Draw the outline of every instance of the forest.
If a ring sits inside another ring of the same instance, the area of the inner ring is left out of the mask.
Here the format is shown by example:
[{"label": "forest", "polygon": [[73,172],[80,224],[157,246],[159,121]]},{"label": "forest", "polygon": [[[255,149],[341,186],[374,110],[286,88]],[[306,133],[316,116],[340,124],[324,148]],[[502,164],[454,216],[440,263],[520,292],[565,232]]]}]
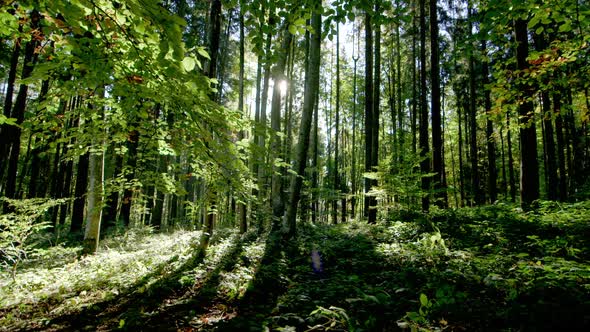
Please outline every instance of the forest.
[{"label": "forest", "polygon": [[590,322],[590,3],[582,0],[0,0],[0,331],[588,331]]}]

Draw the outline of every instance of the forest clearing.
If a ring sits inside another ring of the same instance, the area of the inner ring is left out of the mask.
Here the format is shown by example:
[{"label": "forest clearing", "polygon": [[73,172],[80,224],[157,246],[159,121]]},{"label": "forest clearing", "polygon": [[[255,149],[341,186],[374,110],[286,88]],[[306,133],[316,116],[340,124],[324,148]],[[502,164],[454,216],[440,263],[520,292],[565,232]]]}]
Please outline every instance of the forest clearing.
[{"label": "forest clearing", "polygon": [[295,0],[76,0],[32,1],[0,0],[0,313],[0,331],[587,331],[590,326],[590,4],[579,0],[520,1],[516,0]]}]

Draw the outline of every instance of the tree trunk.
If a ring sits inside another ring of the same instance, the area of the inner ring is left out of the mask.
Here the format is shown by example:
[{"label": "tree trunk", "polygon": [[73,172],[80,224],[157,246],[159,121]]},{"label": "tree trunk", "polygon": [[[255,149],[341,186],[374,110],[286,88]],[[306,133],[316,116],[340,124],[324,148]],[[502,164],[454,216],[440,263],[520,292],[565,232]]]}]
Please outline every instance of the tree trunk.
[{"label": "tree trunk", "polygon": [[[523,100],[518,107],[520,128],[519,136],[520,140],[520,189],[521,207],[524,209],[529,209],[533,201],[539,199],[539,170],[537,156],[536,128],[535,124],[533,103],[529,100]],[[516,55],[517,61],[517,69],[524,70],[528,68],[527,58],[528,56],[528,40],[527,21],[522,19],[515,20],[515,33],[517,45]],[[527,86],[523,84],[520,88],[524,94],[523,98],[531,97]]]},{"label": "tree trunk", "polygon": [[79,157],[77,173],[77,177],[75,186],[75,190],[73,206],[72,219],[70,229],[70,233],[75,233],[81,231],[84,218],[85,197],[84,197],[87,190],[88,184],[89,154],[90,153],[86,153]]},{"label": "tree trunk", "polygon": [[[351,178],[351,189],[352,193],[351,198],[351,213],[353,220],[356,219],[356,201],[358,188],[357,185],[357,176],[356,172],[357,162],[356,158],[357,156],[357,149],[356,151],[357,143],[356,133],[357,131],[357,108],[356,110],[357,102],[357,63],[359,59],[358,50],[356,56],[354,53],[354,34],[353,37],[353,54],[352,56],[354,64],[353,75],[353,106],[352,113],[352,145]],[[357,38],[357,49],[360,48],[360,38]]]},{"label": "tree trunk", "polygon": [[[127,146],[127,157],[126,186],[123,193],[120,216],[125,226],[129,226],[131,217],[131,210],[133,195],[132,181],[134,180],[137,165],[138,145],[140,137],[140,133],[137,129],[133,129],[129,132],[126,144]],[[131,128],[135,128],[137,124],[132,122],[130,125]]]},{"label": "tree trunk", "polygon": [[443,187],[444,180],[444,170],[443,142],[442,133],[441,110],[441,102],[439,58],[439,52],[438,37],[439,33],[437,13],[437,0],[430,0],[429,4],[430,20],[430,47],[431,51],[430,56],[431,69],[430,73],[431,93],[432,134],[432,160],[434,176],[433,180],[436,200],[436,205],[442,208],[446,208],[446,188]]},{"label": "tree trunk", "polygon": [[[381,22],[379,16],[378,19],[375,23],[374,56],[375,56],[374,69],[373,102],[372,123],[370,128],[373,132],[371,136],[371,171],[375,171],[379,161],[379,139],[380,117],[380,101],[381,79]],[[370,202],[368,219],[368,223],[375,223],[377,215],[377,202],[376,197],[372,196],[369,201]],[[380,13],[381,9],[380,10],[379,0],[375,4],[375,13]],[[377,186],[378,184],[376,179],[370,180],[372,186]]]},{"label": "tree trunk", "polygon": [[422,211],[429,211],[430,201],[429,197],[430,185],[430,177],[424,176],[430,172],[429,144],[428,123],[427,91],[426,80],[426,7],[425,0],[420,0],[419,4],[420,8],[420,94],[420,101],[419,138],[421,162],[420,163],[420,169],[423,176],[422,179],[421,187],[423,191],[422,202]]},{"label": "tree trunk", "polygon": [[287,235],[292,237],[296,232],[296,221],[298,204],[301,194],[302,178],[304,175],[308,150],[311,125],[314,110],[314,106],[319,90],[320,67],[321,29],[321,1],[315,0],[313,4],[311,23],[314,33],[311,39],[309,57],[309,64],[307,78],[305,83],[304,98],[301,122],[296,152],[295,169],[297,175],[293,175],[291,182],[290,199],[289,205],[287,211]]},{"label": "tree trunk", "polygon": [[555,116],[555,120],[557,143],[557,156],[559,175],[559,201],[566,201],[568,197],[567,184],[566,164],[566,160],[564,152],[565,150],[565,142],[563,132],[563,118],[561,114],[561,96],[558,92],[553,95],[553,111]]},{"label": "tree trunk", "polygon": [[[18,62],[21,50],[21,38],[17,38],[13,47],[8,74],[8,79],[6,83],[6,90],[4,102],[3,115],[8,118],[11,117],[14,89],[18,67]],[[11,137],[12,129],[10,125],[6,124],[2,124],[0,127],[0,193],[4,187],[4,173],[6,165],[8,165],[8,160],[11,142]],[[22,24],[19,28],[19,31],[22,31]]]},{"label": "tree trunk", "polygon": [[273,214],[273,226],[279,227],[284,213],[284,203],[282,199],[282,167],[276,166],[275,160],[282,157],[280,152],[282,144],[279,134],[281,130],[281,90],[280,88],[281,82],[287,80],[284,73],[287,60],[288,50],[291,44],[292,35],[288,30],[288,25],[285,24],[281,49],[286,52],[279,52],[277,63],[273,71],[273,76],[274,84],[271,105],[271,127],[273,131],[271,138],[270,150],[272,167],[271,198],[271,202]]},{"label": "tree trunk", "polygon": [[[212,0],[210,15],[210,22],[211,28],[210,33],[209,44],[210,55],[211,59],[208,74],[208,78],[215,78],[217,73],[217,59],[219,51],[219,47],[221,23],[221,0]],[[213,234],[214,227],[217,214],[216,210],[217,200],[218,199],[217,194],[214,190],[209,190],[208,200],[207,201],[210,207],[207,213],[203,230],[203,234],[199,246],[199,255],[203,257],[209,245],[210,239]]]},{"label": "tree trunk", "polygon": [[[9,117],[15,118],[17,126],[8,126],[3,128],[3,133],[10,141],[10,148],[8,162],[8,167],[6,177],[6,183],[4,189],[4,195],[9,198],[16,198],[16,181],[18,177],[18,163],[20,154],[21,124],[23,123],[27,100],[28,88],[28,84],[20,84],[19,91]],[[31,74],[38,57],[35,50],[39,42],[34,35],[26,45],[21,76],[21,80],[28,78]],[[31,14],[31,27],[34,31],[38,28],[41,15],[35,9]]]},{"label": "tree trunk", "polygon": [[510,186],[510,193],[511,201],[514,202],[516,201],[516,183],[514,165],[513,151],[512,146],[510,117],[509,113],[506,114],[507,134],[507,139],[508,161],[509,176]]},{"label": "tree trunk", "polygon": [[[244,17],[244,4],[242,0],[240,0],[239,27],[240,40],[239,41],[239,83],[238,110],[241,116],[245,118],[244,109],[244,87],[245,65],[245,40]],[[238,214],[240,233],[244,234],[247,230],[247,204],[241,200],[238,204]],[[243,130],[240,130],[238,139],[242,140],[245,136]]]},{"label": "tree trunk", "polygon": [[[341,206],[341,221],[342,223],[346,222],[346,199],[345,194],[346,190],[345,185],[346,181],[341,181],[341,176],[339,172],[340,165],[345,163],[340,161],[340,142],[342,134],[340,127],[340,101],[341,93],[340,70],[340,51],[339,24],[337,24],[337,31],[336,74],[336,111],[335,154],[335,185],[336,193],[340,196]],[[342,139],[343,143],[344,139]]]},{"label": "tree trunk", "polygon": [[89,183],[87,197],[87,209],[86,226],[84,236],[84,253],[88,254],[95,253],[98,247],[100,235],[100,228],[102,212],[101,203],[102,203],[103,185],[103,161],[104,155],[102,154],[90,153],[89,162]]},{"label": "tree trunk", "polygon": [[[373,46],[372,18],[370,13],[366,11],[365,16],[365,101],[365,172],[372,172],[372,159],[373,155],[372,151],[373,147],[373,137],[374,131],[372,127],[374,123],[373,118],[373,111],[374,107],[373,96],[374,91],[373,84]],[[365,185],[364,212],[364,216],[367,217],[369,222],[372,222],[371,218],[370,209],[374,205],[373,203],[374,197],[368,195],[369,192],[373,183],[371,179],[365,177]]]},{"label": "tree trunk", "polygon": [[[486,123],[487,152],[488,158],[488,189],[490,201],[493,204],[497,199],[497,178],[496,155],[496,143],[494,133],[491,109],[491,103],[490,90],[486,87],[489,82],[489,69],[488,64],[485,60],[482,65],[483,74],[484,96],[484,101],[486,116],[487,116]],[[482,53],[486,55],[486,41],[482,41]]]}]

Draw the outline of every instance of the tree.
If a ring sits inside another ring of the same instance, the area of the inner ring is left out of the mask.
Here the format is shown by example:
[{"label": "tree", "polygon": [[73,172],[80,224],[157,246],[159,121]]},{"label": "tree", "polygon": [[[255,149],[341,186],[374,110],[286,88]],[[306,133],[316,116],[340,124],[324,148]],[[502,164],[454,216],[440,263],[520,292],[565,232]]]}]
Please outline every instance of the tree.
[{"label": "tree", "polygon": [[[530,91],[526,86],[526,82],[521,82],[519,89],[521,93],[521,102],[518,108],[519,119],[520,157],[520,190],[521,206],[525,209],[531,208],[531,203],[535,200],[539,198],[539,172],[537,156],[537,150],[536,127],[534,119],[534,111]],[[528,38],[527,21],[523,19],[516,19],[514,23],[515,36],[516,40],[516,52],[517,68],[522,74],[528,67]]]},{"label": "tree", "polygon": [[425,0],[419,0],[420,14],[419,21],[420,19],[420,97],[419,136],[420,155],[422,159],[420,163],[420,169],[423,176],[422,179],[422,190],[424,191],[422,199],[422,211],[428,211],[430,206],[430,200],[427,193],[430,191],[430,178],[428,175],[430,169],[428,121],[427,93],[426,74],[426,23],[426,8]]},{"label": "tree", "polygon": [[313,31],[310,44],[308,73],[306,76],[302,114],[297,144],[294,169],[296,173],[292,177],[291,181],[289,207],[287,207],[286,232],[287,236],[293,236],[296,232],[296,221],[298,204],[301,196],[302,178],[304,175],[307,158],[312,118],[313,118],[314,106],[318,93],[319,88],[320,66],[321,32],[321,2],[314,0],[311,5],[312,14],[311,17],[311,27]]},{"label": "tree", "polygon": [[440,80],[438,36],[439,34],[437,12],[437,0],[430,0],[429,4],[430,22],[430,59],[431,67],[430,72],[431,94],[432,133],[432,158],[433,172],[435,173],[434,182],[434,188],[436,192],[437,199],[436,204],[440,207],[444,207],[447,205],[446,190],[444,187],[444,169],[443,146],[441,116],[440,93]]}]

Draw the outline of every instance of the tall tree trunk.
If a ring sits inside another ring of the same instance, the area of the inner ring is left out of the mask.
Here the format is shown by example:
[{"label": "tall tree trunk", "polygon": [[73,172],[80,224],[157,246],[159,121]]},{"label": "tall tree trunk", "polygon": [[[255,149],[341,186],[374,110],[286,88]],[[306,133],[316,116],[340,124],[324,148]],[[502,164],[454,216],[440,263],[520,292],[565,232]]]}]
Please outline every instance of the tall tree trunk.
[{"label": "tall tree trunk", "polygon": [[301,123],[296,152],[295,171],[298,175],[293,175],[291,182],[290,199],[287,211],[287,235],[292,236],[296,233],[296,220],[298,203],[301,195],[302,178],[305,171],[308,150],[311,125],[314,110],[314,106],[319,90],[321,34],[321,1],[315,0],[313,4],[311,22],[311,26],[314,31],[310,45],[308,74],[306,74],[306,78]]},{"label": "tall tree trunk", "polygon": [[[372,127],[374,123],[373,118],[373,112],[374,108],[373,95],[374,91],[373,84],[373,46],[372,18],[370,13],[366,11],[365,16],[365,86],[365,168],[365,172],[372,172],[373,140],[374,131]],[[365,194],[364,203],[364,216],[369,219],[371,216],[369,209],[373,206],[373,201],[374,197],[368,195],[369,192],[373,183],[371,179],[365,177],[365,186],[364,190]]]},{"label": "tall tree trunk", "polygon": [[[271,71],[270,70],[270,57],[272,36],[268,33],[266,42],[265,51],[264,73],[261,97],[261,104],[260,108],[261,112],[260,116],[261,132],[259,143],[261,151],[265,151],[267,131],[267,105],[269,85]],[[268,182],[266,177],[269,173],[269,169],[267,167],[266,156],[261,157],[261,162],[259,165],[259,171],[258,175],[259,183],[259,189],[261,193],[264,199],[268,191],[267,190],[267,186]]]},{"label": "tall tree trunk", "polygon": [[[355,48],[354,41],[354,30],[353,32],[353,53],[352,58],[354,63],[353,70],[353,98],[352,121],[352,145],[351,178],[351,189],[352,193],[351,198],[351,213],[353,220],[356,219],[356,211],[357,183],[357,176],[356,172],[357,162],[356,158],[357,156],[357,140],[356,136],[357,130],[357,84],[357,63],[359,59],[359,54],[358,50],[355,56],[354,49]],[[357,38],[357,49],[361,48],[360,47],[360,38]]]},{"label": "tall tree trunk", "polygon": [[[210,23],[211,27],[210,32],[209,44],[210,57],[211,59],[207,74],[209,78],[215,78],[217,74],[217,60],[219,51],[219,47],[221,24],[221,0],[212,0],[210,14]],[[208,201],[210,208],[207,214],[199,247],[199,255],[203,256],[209,245],[210,239],[213,234],[214,226],[217,215],[216,208],[218,201],[217,193],[213,190],[209,190]]]},{"label": "tall tree trunk", "polygon": [[501,126],[499,134],[501,142],[501,151],[502,173],[502,187],[505,199],[507,199],[508,195],[508,190],[507,173],[506,169],[505,152],[504,138],[502,128]]},{"label": "tall tree trunk", "polygon": [[[4,102],[3,113],[5,117],[10,118],[12,109],[14,89],[18,67],[18,62],[21,50],[21,38],[17,38],[14,44],[9,67],[8,75],[8,79],[6,83],[6,90]],[[4,176],[5,168],[8,164],[8,160],[11,142],[12,142],[11,137],[12,130],[8,124],[2,124],[0,127],[0,193],[3,191],[5,183],[4,182]],[[22,31],[22,25],[19,26],[19,31]]]},{"label": "tall tree trunk", "polygon": [[[245,65],[245,40],[244,17],[244,4],[242,0],[240,0],[239,27],[240,40],[239,41],[239,82],[238,111],[240,112],[241,116],[245,118],[244,105],[244,87]],[[245,233],[248,227],[247,220],[247,204],[241,200],[238,204],[238,217],[240,228],[240,233]],[[240,130],[238,139],[242,140],[245,136],[243,130]]]},{"label": "tall tree trunk", "polygon": [[[487,61],[484,61],[482,65],[483,66],[482,71],[484,90],[484,103],[486,115],[486,132],[487,144],[488,166],[488,189],[490,201],[493,204],[497,199],[497,178],[496,155],[496,143],[493,126],[491,107],[491,101],[490,90],[486,87],[489,82],[489,69]],[[482,53],[486,55],[486,42],[485,39],[482,43]]]},{"label": "tall tree trunk", "polygon": [[563,132],[563,118],[561,112],[561,96],[558,92],[553,95],[553,110],[555,118],[556,133],[557,143],[557,156],[559,175],[559,201],[566,201],[568,197],[567,185],[566,162],[566,158],[564,153],[565,149],[565,142]]},{"label": "tall tree trunk", "polygon": [[[133,129],[129,132],[126,144],[127,148],[127,159],[126,182],[126,186],[123,193],[120,216],[125,226],[129,226],[131,217],[131,210],[133,195],[132,181],[134,180],[137,165],[138,147],[140,136],[138,129]],[[136,127],[137,123],[132,122],[129,127],[133,128]]]},{"label": "tall tree trunk", "polygon": [[[9,117],[15,118],[17,126],[12,126],[4,127],[2,132],[10,139],[10,148],[8,162],[8,166],[6,178],[6,183],[4,189],[4,195],[9,198],[16,198],[16,181],[18,177],[18,164],[20,153],[21,127],[19,126],[23,123],[26,106],[29,85],[25,84],[20,84],[19,91]],[[26,45],[21,76],[21,80],[28,78],[31,74],[38,57],[35,50],[39,42],[34,34]],[[31,28],[35,31],[38,29],[41,16],[35,9],[31,13]]]},{"label": "tall tree trunk", "polygon": [[[336,196],[340,195],[339,161],[339,157],[340,123],[340,48],[339,27],[340,25],[337,21],[336,26],[337,26],[336,31],[336,90],[335,113],[335,127],[334,150],[335,153],[334,158],[334,192]],[[338,199],[336,198],[333,203],[333,221],[335,224],[339,221],[337,219],[338,211]]]},{"label": "tall tree trunk", "polygon": [[[282,144],[279,134],[281,130],[280,126],[281,122],[281,87],[280,89],[281,82],[286,80],[285,73],[284,75],[288,52],[279,52],[277,63],[273,71],[273,76],[274,84],[271,105],[271,127],[273,131],[271,138],[271,161],[272,165],[271,202],[273,214],[273,227],[278,227],[283,216],[284,212],[284,203],[282,197],[282,171],[281,167],[276,166],[275,159],[283,157],[280,153]],[[292,35],[288,30],[288,24],[285,25],[281,50],[288,50],[291,44]]]},{"label": "tall tree trunk", "polygon": [[397,92],[397,108],[398,116],[397,114],[398,126],[398,147],[397,152],[398,156],[398,160],[400,164],[403,162],[403,154],[402,152],[404,148],[404,132],[403,128],[404,118],[404,111],[402,105],[402,93],[401,58],[402,56],[400,38],[400,23],[396,23],[396,54]]},{"label": "tall tree trunk", "polygon": [[[370,128],[373,132],[371,136],[371,171],[375,171],[379,161],[379,139],[380,117],[380,102],[381,80],[381,21],[379,15],[378,18],[375,22],[375,39],[374,54],[375,58],[374,67],[373,103],[372,122]],[[370,205],[369,208],[368,223],[375,223],[377,214],[377,202],[376,197],[371,196],[369,201]],[[378,14],[381,12],[379,1],[375,2],[375,13]],[[376,179],[371,179],[371,186],[377,186],[378,184]]]},{"label": "tall tree trunk", "polygon": [[[529,209],[532,202],[539,198],[539,171],[537,155],[536,127],[534,117],[534,110],[532,102],[528,100],[523,100],[518,107],[520,128],[519,136],[520,138],[520,189],[521,207],[524,209]],[[522,19],[517,19],[514,24],[517,47],[516,54],[518,70],[524,70],[528,68],[527,58],[528,56],[528,40],[527,21]],[[520,88],[524,94],[523,98],[527,98],[531,95],[524,83]]]},{"label": "tall tree trunk", "polygon": [[508,112],[506,115],[507,133],[507,139],[508,161],[509,176],[510,186],[510,193],[511,201],[514,202],[516,201],[516,183],[514,166],[514,162],[512,145],[510,116]]},{"label": "tall tree trunk", "polygon": [[[41,167],[42,160],[40,155],[42,151],[46,145],[43,140],[36,137],[34,140],[34,147],[32,152],[31,169],[30,179],[29,180],[28,197],[32,198],[39,197],[43,197],[40,195],[38,195],[38,190]],[[41,89],[39,96],[39,103],[45,102],[49,89],[49,80],[46,79],[42,81]]]},{"label": "tall tree trunk", "polygon": [[429,197],[430,185],[430,177],[424,176],[430,172],[429,144],[428,123],[427,91],[426,78],[426,7],[425,0],[419,0],[420,12],[420,118],[419,124],[420,140],[419,138],[421,160],[420,165],[420,169],[423,176],[421,186],[423,191],[422,204],[422,211],[429,211],[430,201]]},{"label": "tall tree trunk", "polygon": [[[478,163],[477,130],[477,98],[476,83],[475,60],[475,46],[469,52],[469,134],[470,157],[471,163],[471,176],[472,194],[473,202],[477,205],[483,204],[485,200],[485,196],[480,187],[480,179]],[[468,15],[469,25],[468,23],[469,34],[471,37],[472,26],[471,19],[473,16],[473,12],[472,3],[468,2]]]},{"label": "tall tree trunk", "polygon": [[419,83],[418,81],[417,64],[417,33],[418,29],[416,21],[415,8],[415,2],[412,2],[412,11],[414,14],[412,20],[412,64],[411,68],[412,82],[411,115],[412,148],[412,152],[415,156],[417,152],[417,141],[418,103],[418,94],[417,87]]},{"label": "tall tree trunk", "polygon": [[547,195],[547,199],[552,200],[558,200],[558,189],[557,166],[555,148],[554,128],[552,121],[552,116],[549,92],[543,91],[541,94],[543,115],[544,139],[543,143],[546,157],[546,176],[547,180],[546,185]]},{"label": "tall tree trunk", "polygon": [[91,153],[89,159],[89,182],[87,198],[87,209],[86,226],[84,236],[84,252],[88,254],[95,253],[98,247],[100,235],[100,228],[102,213],[101,202],[102,204],[104,167],[103,166],[104,154]]},{"label": "tall tree trunk", "polygon": [[439,33],[437,13],[437,0],[430,0],[429,4],[430,20],[430,47],[431,51],[430,56],[431,68],[430,72],[431,94],[432,133],[432,161],[434,176],[434,187],[436,195],[436,205],[442,208],[446,207],[447,198],[446,197],[446,188],[443,187],[444,179],[444,171],[443,142],[442,133],[441,110],[441,102],[439,58],[439,52],[438,37]]},{"label": "tall tree trunk", "polygon": [[77,173],[77,177],[75,187],[74,199],[73,206],[72,219],[70,229],[70,233],[76,233],[81,231],[84,218],[85,196],[87,189],[88,183],[89,153],[85,153],[85,154],[79,157]]}]

